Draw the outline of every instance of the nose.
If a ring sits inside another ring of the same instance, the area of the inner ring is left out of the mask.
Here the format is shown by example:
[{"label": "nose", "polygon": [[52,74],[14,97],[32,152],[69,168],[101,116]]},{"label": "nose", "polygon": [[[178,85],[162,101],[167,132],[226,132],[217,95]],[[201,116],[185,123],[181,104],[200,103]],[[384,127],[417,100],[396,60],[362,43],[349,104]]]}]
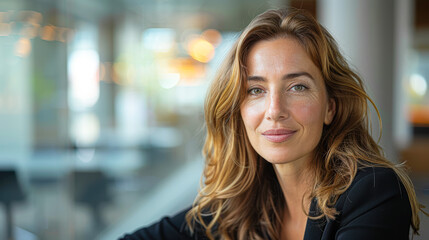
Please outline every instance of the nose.
[{"label": "nose", "polygon": [[270,94],[269,94],[268,98],[269,97],[266,108],[265,116],[267,120],[278,121],[288,118],[287,117],[286,97],[280,92],[275,92]]}]

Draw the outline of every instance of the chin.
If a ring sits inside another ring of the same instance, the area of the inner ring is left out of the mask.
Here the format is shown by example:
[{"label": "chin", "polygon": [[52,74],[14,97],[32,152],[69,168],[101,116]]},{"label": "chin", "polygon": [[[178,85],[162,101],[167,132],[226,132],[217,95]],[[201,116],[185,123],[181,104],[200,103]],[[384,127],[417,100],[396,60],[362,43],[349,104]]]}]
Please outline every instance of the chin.
[{"label": "chin", "polygon": [[274,154],[272,152],[269,154],[261,154],[259,155],[268,162],[272,164],[285,164],[297,161],[303,161],[305,162],[311,159],[314,154],[297,154],[294,152],[291,153],[287,151],[283,151],[285,152],[278,152]]},{"label": "chin", "polygon": [[282,156],[267,156],[263,157],[266,161],[272,164],[282,164],[287,163],[292,161],[294,161],[288,158],[285,158],[285,155],[280,155]]}]

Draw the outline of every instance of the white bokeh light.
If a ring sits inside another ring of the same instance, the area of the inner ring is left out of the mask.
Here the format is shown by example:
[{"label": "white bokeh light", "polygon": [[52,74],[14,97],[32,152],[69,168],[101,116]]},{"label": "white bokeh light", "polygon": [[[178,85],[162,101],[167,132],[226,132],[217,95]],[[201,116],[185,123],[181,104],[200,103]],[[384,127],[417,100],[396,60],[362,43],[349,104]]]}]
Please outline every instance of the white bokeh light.
[{"label": "white bokeh light", "polygon": [[69,59],[68,65],[69,75],[69,101],[70,107],[74,110],[80,110],[92,107],[99,99],[99,57],[98,53],[94,50],[77,50],[72,53]]},{"label": "white bokeh light", "polygon": [[74,116],[72,120],[70,129],[72,138],[73,138],[77,146],[91,146],[96,143],[100,135],[100,122],[98,118],[95,114],[91,113],[81,113]]},{"label": "white bokeh light", "polygon": [[427,82],[425,78],[419,74],[412,74],[410,78],[410,85],[413,92],[414,92],[421,97],[425,95],[427,90]]},{"label": "white bokeh light", "polygon": [[167,74],[162,74],[161,79],[160,77],[159,82],[162,88],[168,89],[172,88],[176,86],[180,80],[180,74],[178,73],[165,73]]}]

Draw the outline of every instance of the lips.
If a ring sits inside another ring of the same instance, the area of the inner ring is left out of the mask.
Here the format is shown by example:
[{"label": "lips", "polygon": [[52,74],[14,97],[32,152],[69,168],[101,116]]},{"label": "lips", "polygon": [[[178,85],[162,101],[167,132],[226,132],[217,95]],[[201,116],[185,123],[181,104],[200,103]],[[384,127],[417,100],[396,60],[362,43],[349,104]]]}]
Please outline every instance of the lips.
[{"label": "lips", "polygon": [[267,140],[271,142],[278,143],[283,142],[289,139],[296,131],[292,130],[284,129],[271,129],[262,133],[262,134]]}]

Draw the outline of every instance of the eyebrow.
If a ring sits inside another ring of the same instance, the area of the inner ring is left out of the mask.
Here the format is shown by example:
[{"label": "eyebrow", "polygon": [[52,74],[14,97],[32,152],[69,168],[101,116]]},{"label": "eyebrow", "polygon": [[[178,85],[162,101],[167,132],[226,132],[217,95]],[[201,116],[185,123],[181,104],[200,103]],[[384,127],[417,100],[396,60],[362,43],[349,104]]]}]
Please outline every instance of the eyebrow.
[{"label": "eyebrow", "polygon": [[[282,80],[287,80],[300,77],[301,76],[305,76],[311,79],[311,80],[315,80],[314,79],[311,74],[310,74],[307,72],[296,72],[298,73],[293,73],[285,74],[282,78]],[[263,77],[259,76],[250,76],[246,79],[249,81],[265,81],[267,80]]]}]

